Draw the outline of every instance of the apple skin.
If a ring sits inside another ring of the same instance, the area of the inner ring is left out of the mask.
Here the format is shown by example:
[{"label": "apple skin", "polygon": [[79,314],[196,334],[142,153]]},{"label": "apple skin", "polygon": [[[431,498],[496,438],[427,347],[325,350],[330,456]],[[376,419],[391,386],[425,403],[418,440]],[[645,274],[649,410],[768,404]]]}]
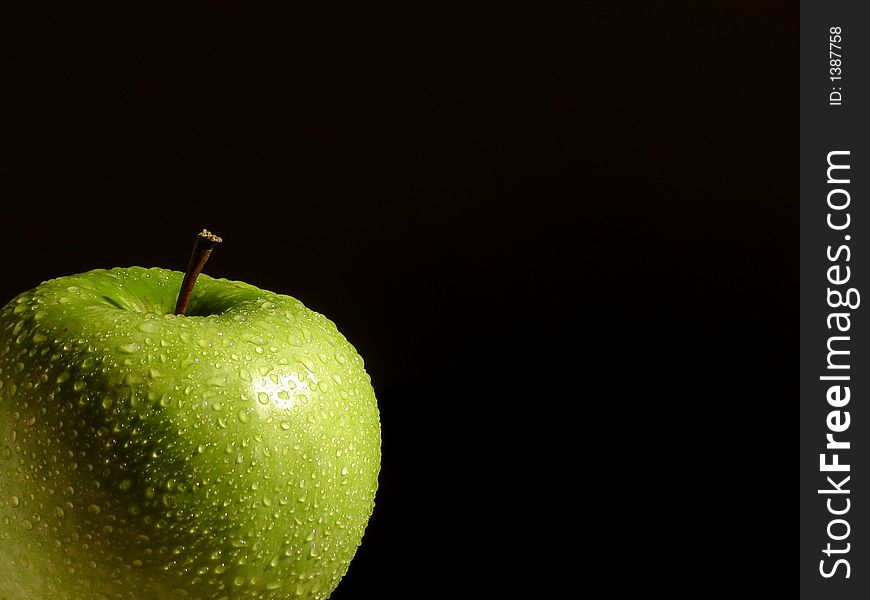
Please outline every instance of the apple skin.
[{"label": "apple skin", "polygon": [[380,463],[380,423],[375,395],[361,357],[330,321],[295,299],[242,283],[200,275],[186,316],[172,315],[183,273],[162,269],[133,267],[94,271],[48,281],[10,301],[0,312],[0,575],[0,596],[3,600],[202,599],[326,598],[336,588],[358,547],[373,508]]}]

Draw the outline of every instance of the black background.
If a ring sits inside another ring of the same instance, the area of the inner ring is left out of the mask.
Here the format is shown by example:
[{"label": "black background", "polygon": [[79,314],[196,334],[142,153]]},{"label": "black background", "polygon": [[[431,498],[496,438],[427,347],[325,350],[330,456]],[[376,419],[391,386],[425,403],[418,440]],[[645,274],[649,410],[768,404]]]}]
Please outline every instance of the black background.
[{"label": "black background", "polygon": [[294,296],[333,319],[365,358],[379,398],[383,430],[383,462],[376,510],[358,556],[333,598],[575,597],[594,581],[619,588],[634,582],[671,592],[699,576],[720,589],[741,589],[749,577],[776,590],[772,563],[787,552],[774,507],[786,486],[786,410],[796,398],[798,243],[798,6],[793,3],[608,3],[384,3],[278,9],[278,3],[232,10],[214,6],[40,9],[6,17],[13,30],[3,69],[4,121],[0,233],[2,302],[48,278],[103,267],[134,265],[184,268],[194,233],[205,226],[225,238],[205,271]]}]

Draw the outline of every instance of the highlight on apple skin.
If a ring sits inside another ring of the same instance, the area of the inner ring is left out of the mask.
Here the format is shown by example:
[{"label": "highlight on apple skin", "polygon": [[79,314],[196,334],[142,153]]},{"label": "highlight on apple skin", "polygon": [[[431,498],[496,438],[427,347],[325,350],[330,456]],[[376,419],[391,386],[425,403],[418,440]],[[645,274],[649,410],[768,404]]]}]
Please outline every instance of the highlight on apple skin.
[{"label": "highlight on apple skin", "polygon": [[373,509],[380,463],[380,421],[375,395],[361,357],[330,321],[291,297],[262,290],[248,284],[200,275],[185,317],[172,314],[184,273],[162,269],[134,267],[95,271],[51,280],[18,296],[0,310],[0,596],[5,600],[163,599],[182,598],[203,600],[325,598],[336,588],[358,547]]}]

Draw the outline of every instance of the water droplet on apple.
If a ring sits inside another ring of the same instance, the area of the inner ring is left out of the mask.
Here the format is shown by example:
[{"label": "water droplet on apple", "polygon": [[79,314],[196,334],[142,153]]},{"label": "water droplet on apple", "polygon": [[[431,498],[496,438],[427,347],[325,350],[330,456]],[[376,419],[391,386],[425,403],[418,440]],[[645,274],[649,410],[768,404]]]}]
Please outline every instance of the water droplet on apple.
[{"label": "water droplet on apple", "polygon": [[257,396],[258,400],[261,404],[265,405],[269,403],[269,395],[264,392],[258,392]]},{"label": "water droplet on apple", "polygon": [[133,342],[118,345],[118,351],[125,354],[131,354],[139,352],[141,348],[140,344]]},{"label": "water droplet on apple", "polygon": [[18,336],[19,334],[22,330],[26,322],[25,320],[19,320],[13,328],[11,332],[12,336]]},{"label": "water droplet on apple", "polygon": [[155,322],[150,320],[142,323],[138,327],[138,329],[146,333],[152,334],[160,332],[161,327]]}]

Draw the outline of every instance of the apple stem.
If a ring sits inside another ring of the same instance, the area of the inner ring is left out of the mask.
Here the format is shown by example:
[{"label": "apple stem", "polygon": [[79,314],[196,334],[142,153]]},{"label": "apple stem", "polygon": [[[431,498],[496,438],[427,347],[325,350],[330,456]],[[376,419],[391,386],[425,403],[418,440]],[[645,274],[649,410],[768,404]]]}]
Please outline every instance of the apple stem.
[{"label": "apple stem", "polygon": [[201,272],[213,249],[222,239],[204,228],[196,237],[194,245],[180,290],[175,309],[175,315],[186,315],[189,301],[197,278]]}]

